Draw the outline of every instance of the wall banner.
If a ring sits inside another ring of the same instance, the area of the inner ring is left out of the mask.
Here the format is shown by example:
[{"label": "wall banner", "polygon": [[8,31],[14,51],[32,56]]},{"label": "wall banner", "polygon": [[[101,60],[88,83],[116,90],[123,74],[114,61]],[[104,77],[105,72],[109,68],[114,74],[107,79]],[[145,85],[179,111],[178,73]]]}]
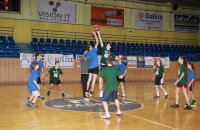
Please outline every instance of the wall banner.
[{"label": "wall banner", "polygon": [[59,61],[60,63],[60,67],[63,68],[73,68],[74,66],[74,57],[73,55],[69,55],[55,54],[46,54],[46,60],[45,58],[46,63],[46,67],[49,68],[54,67],[55,65],[55,61]]},{"label": "wall banner", "polygon": [[75,3],[67,1],[47,0],[38,0],[38,20],[41,21],[51,22],[66,23],[76,23],[77,13],[77,5]]},{"label": "wall banner", "polygon": [[153,30],[158,30],[163,31],[164,29],[164,13],[160,12],[150,11],[140,10],[136,10],[136,28],[138,29]]},{"label": "wall banner", "polygon": [[20,53],[20,60],[21,68],[30,68],[30,66],[32,62],[32,60],[33,54],[27,53]]},{"label": "wall banner", "polygon": [[112,8],[109,7],[95,6],[92,5],[91,8],[91,24],[93,25],[97,25],[95,24],[99,25],[108,26],[124,27],[124,9]]},{"label": "wall banner", "polygon": [[200,17],[196,16],[186,15],[179,14],[175,14],[174,17],[174,30],[176,31],[191,32],[199,32],[200,21]]}]

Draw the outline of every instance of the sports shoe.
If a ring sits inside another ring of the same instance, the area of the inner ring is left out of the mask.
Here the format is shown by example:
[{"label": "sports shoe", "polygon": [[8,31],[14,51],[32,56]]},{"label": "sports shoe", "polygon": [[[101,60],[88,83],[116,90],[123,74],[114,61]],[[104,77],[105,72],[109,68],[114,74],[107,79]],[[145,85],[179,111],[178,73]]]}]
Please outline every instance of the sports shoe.
[{"label": "sports shoe", "polygon": [[85,96],[88,97],[89,97],[89,92],[87,92],[89,91],[85,92]]},{"label": "sports shoe", "polygon": [[123,92],[122,97],[125,97],[127,95],[124,93]]},{"label": "sports shoe", "polygon": [[183,109],[191,110],[193,108],[191,106],[187,104],[185,108]]},{"label": "sports shoe", "polygon": [[30,106],[31,109],[38,108],[38,106],[34,105]]},{"label": "sports shoe", "polygon": [[85,101],[89,101],[89,98],[84,97],[86,98],[83,97],[84,102]]},{"label": "sports shoe", "polygon": [[47,96],[50,96],[50,91],[47,91]]},{"label": "sports shoe", "polygon": [[173,108],[179,108],[179,105],[178,104],[174,104],[169,107]]},{"label": "sports shoe", "polygon": [[27,108],[28,107],[30,107],[32,103],[29,101],[26,103]]},{"label": "sports shoe", "polygon": [[168,97],[168,95],[165,95],[165,99],[169,98]]},{"label": "sports shoe", "polygon": [[43,100],[46,99],[42,96],[37,97]]},{"label": "sports shoe", "polygon": [[62,93],[62,97],[65,97],[65,95],[66,94]]},{"label": "sports shoe", "polygon": [[100,93],[99,95],[102,99],[103,95],[103,90],[100,90]]},{"label": "sports shoe", "polygon": [[101,116],[101,118],[106,119],[108,119],[112,117],[109,115],[103,115],[105,116]]},{"label": "sports shoe", "polygon": [[93,92],[91,91],[88,93],[90,98],[93,98]]},{"label": "sports shoe", "polygon": [[116,113],[117,116],[120,116],[122,113],[119,109]]},{"label": "sports shoe", "polygon": [[155,96],[152,98],[157,99],[161,98],[159,97],[161,96]]},{"label": "sports shoe", "polygon": [[196,103],[194,99],[190,105],[192,106],[196,106]]}]

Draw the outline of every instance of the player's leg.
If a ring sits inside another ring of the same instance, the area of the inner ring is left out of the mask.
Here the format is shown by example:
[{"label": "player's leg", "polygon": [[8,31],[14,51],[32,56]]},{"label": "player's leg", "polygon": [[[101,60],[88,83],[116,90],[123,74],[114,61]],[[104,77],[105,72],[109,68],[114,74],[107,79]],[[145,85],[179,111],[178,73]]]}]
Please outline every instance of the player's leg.
[{"label": "player's leg", "polygon": [[47,96],[50,96],[50,91],[51,89],[54,85],[54,81],[50,81],[50,85],[47,91]]},{"label": "player's leg", "polygon": [[32,92],[33,98],[31,102],[30,107],[30,108],[34,108],[37,107],[35,104],[36,101],[40,95],[40,92],[38,91],[34,91]]},{"label": "player's leg", "polygon": [[101,116],[101,118],[107,119],[111,117],[109,113],[108,107],[108,103],[107,103],[111,96],[111,92],[105,92],[103,93],[102,102],[103,106],[106,114],[103,116]]},{"label": "player's leg", "polygon": [[160,85],[160,87],[163,92],[165,96],[165,99],[169,98],[168,97],[168,95],[166,91],[163,86],[164,85]]},{"label": "player's leg", "polygon": [[115,103],[117,110],[116,114],[119,115],[121,115],[120,104],[118,98],[118,94],[117,96],[118,91],[113,91],[112,94],[112,99]]},{"label": "player's leg", "polygon": [[189,97],[188,97],[186,88],[184,88],[182,89],[186,100],[187,104],[185,108],[186,109],[191,109],[191,107],[189,101]]},{"label": "player's leg", "polygon": [[155,81],[156,95],[152,98],[160,98],[159,90],[158,86],[159,88],[160,83],[160,79],[161,78],[157,77],[156,76]]},{"label": "player's leg", "polygon": [[87,83],[89,75],[90,74],[82,74],[81,77],[81,81],[83,93],[83,99],[86,99],[86,95],[85,94],[87,91]]},{"label": "player's leg", "polygon": [[57,83],[61,90],[62,97],[65,97],[64,90],[62,86],[60,79],[58,82],[57,80]]},{"label": "player's leg", "polygon": [[34,99],[33,93],[29,98],[26,104],[27,107],[30,107],[32,103],[33,97]]},{"label": "player's leg", "polygon": [[92,78],[92,73],[89,73],[89,76],[87,82],[87,89],[86,96],[90,96],[88,95],[89,91],[90,85]]},{"label": "player's leg", "polygon": [[179,108],[178,102],[179,104],[179,92],[181,88],[182,90],[182,87],[176,87],[175,94],[175,104],[171,105],[172,108]]},{"label": "player's leg", "polygon": [[160,98],[158,85],[155,86],[156,90],[156,96],[152,97],[155,98]]},{"label": "player's leg", "polygon": [[122,92],[122,96],[125,97],[125,93],[124,84],[125,83],[121,82],[119,84],[121,88]]},{"label": "player's leg", "polygon": [[90,93],[92,97],[93,95],[94,89],[97,77],[97,74],[93,74],[92,77],[92,81],[91,90]]}]

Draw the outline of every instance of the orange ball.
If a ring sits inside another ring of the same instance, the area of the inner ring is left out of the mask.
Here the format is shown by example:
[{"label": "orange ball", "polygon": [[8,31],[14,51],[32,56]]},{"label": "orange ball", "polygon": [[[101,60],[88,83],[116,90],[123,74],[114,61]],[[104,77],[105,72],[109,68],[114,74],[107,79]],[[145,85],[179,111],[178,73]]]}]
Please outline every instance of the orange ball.
[{"label": "orange ball", "polygon": [[100,26],[98,25],[94,25],[93,27],[93,31],[98,32],[96,31],[100,31]]}]

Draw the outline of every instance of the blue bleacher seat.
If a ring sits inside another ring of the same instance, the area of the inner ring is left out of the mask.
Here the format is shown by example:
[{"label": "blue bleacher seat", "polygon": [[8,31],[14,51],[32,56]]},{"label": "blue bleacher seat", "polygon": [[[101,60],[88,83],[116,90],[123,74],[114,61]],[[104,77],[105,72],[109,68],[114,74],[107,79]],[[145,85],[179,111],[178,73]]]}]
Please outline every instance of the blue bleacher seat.
[{"label": "blue bleacher seat", "polygon": [[45,39],[44,38],[40,38],[39,41],[40,42],[44,43],[45,41]]},{"label": "blue bleacher seat", "polygon": [[6,37],[4,36],[0,36],[0,40],[2,41],[6,41]]},{"label": "blue bleacher seat", "polygon": [[51,39],[49,38],[47,38],[46,41],[46,43],[51,43]]},{"label": "blue bleacher seat", "polygon": [[38,42],[38,38],[32,38],[32,42],[36,42],[34,43]]}]

